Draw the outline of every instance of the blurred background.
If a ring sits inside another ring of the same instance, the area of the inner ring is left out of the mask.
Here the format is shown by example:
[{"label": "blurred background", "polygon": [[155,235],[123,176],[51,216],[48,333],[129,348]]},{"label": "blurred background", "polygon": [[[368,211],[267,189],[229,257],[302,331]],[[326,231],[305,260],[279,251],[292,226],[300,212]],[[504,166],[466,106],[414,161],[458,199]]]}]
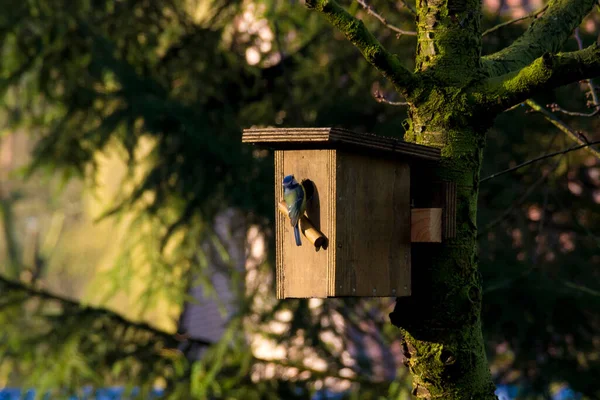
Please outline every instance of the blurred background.
[{"label": "blurred background", "polygon": [[[306,11],[302,1],[248,0],[4,0],[0,23],[0,399],[14,399],[48,393],[51,399],[189,398],[266,399],[409,399],[411,387],[396,329],[388,321],[395,299],[275,300],[273,235],[274,201],[272,152],[240,144],[243,127],[338,127],[402,138],[406,111],[392,89],[318,13]],[[600,163],[597,152],[582,149],[547,159],[482,182],[479,204],[480,267],[484,283],[483,323],[490,367],[502,399],[599,399],[600,393]],[[489,132],[482,178],[538,156],[571,147],[578,141],[599,141],[595,82],[584,81],[547,93],[502,114]],[[519,36],[544,6],[542,0],[484,0],[484,55],[497,51]],[[363,20],[382,42],[412,68],[416,39],[386,28],[357,1],[341,3]],[[412,32],[414,2],[378,0],[368,4],[396,27]],[[598,13],[594,10],[564,47],[567,51],[591,44],[598,34]],[[522,20],[494,28],[517,17]]]}]

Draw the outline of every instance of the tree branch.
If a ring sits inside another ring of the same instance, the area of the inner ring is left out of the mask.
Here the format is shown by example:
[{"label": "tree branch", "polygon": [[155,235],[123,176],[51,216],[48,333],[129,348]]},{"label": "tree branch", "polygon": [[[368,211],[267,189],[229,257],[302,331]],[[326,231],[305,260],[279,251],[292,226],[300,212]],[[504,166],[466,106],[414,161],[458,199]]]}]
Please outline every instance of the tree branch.
[{"label": "tree branch", "polygon": [[506,169],[502,171],[495,173],[480,180],[480,183],[492,179],[496,177],[519,169],[536,162],[559,155],[565,154],[569,152],[595,145],[600,144],[600,140],[597,141],[586,143],[576,146],[567,148],[559,151],[543,155],[527,161],[520,164],[514,167]]},{"label": "tree branch", "polygon": [[595,111],[587,112],[588,113],[581,112],[571,111],[564,109],[561,107],[556,103],[546,105],[551,109],[552,112],[559,112],[565,114],[565,115],[583,117],[592,117],[599,114],[600,112],[600,105],[594,105]]},{"label": "tree branch", "polygon": [[523,68],[546,53],[557,53],[576,27],[580,24],[583,19],[597,2],[596,0],[551,0],[547,10],[543,16],[534,20],[527,31],[519,38],[509,46],[502,50],[482,58],[484,68],[490,76],[497,76]]},{"label": "tree branch", "polygon": [[377,19],[385,26],[389,29],[397,33],[398,38],[403,35],[411,36],[415,36],[418,34],[414,31],[406,31],[399,28],[394,25],[390,24],[385,17],[375,11],[371,5],[367,4],[366,0],[356,0],[367,12],[367,13],[371,15]]},{"label": "tree branch", "polygon": [[482,37],[496,31],[497,30],[509,25],[513,24],[517,22],[532,18],[536,18],[538,15],[542,13],[548,8],[549,4],[546,4],[545,6],[538,10],[530,13],[524,16],[507,21],[503,23],[501,23],[493,27],[488,29],[482,33]]},{"label": "tree branch", "polygon": [[389,53],[377,39],[367,30],[362,21],[352,16],[334,0],[306,0],[307,7],[311,9],[315,9],[323,14],[329,22],[341,31],[352,44],[362,53],[366,60],[378,70],[395,86],[396,90],[406,97],[412,90],[416,83],[416,79],[414,75],[400,63],[399,59],[393,54]]},{"label": "tree branch", "polygon": [[487,107],[505,109],[524,101],[539,91],[555,88],[570,83],[600,75],[600,46],[596,43],[583,50],[552,55],[547,53],[538,58],[529,65],[519,70],[508,73],[504,75],[487,79],[481,86],[474,88],[473,92],[480,102]]},{"label": "tree branch", "polygon": [[[547,179],[551,172],[552,172],[559,166],[562,155],[552,166],[552,167],[543,171],[541,176],[532,184],[531,184],[523,194],[523,195],[513,202],[503,213],[480,230],[477,235],[477,239],[481,237],[505,220],[512,214],[514,210],[524,202],[535,189]],[[479,181],[481,182],[485,180],[489,179],[500,174],[494,174]]]},{"label": "tree branch", "polygon": [[[575,131],[563,122],[550,112],[545,109],[535,101],[529,98],[526,102],[533,110],[539,112],[543,115],[545,119],[551,123],[577,143],[581,145],[584,145],[589,143],[585,137],[581,134]],[[597,158],[600,159],[600,151],[592,147],[586,147],[587,150]]]},{"label": "tree branch", "polygon": [[186,334],[172,334],[161,330],[151,326],[146,323],[139,322],[135,322],[128,320],[119,314],[108,309],[86,305],[83,305],[78,302],[63,296],[57,295],[45,290],[35,288],[22,282],[10,279],[0,276],[0,288],[4,290],[12,290],[27,294],[30,297],[36,297],[45,300],[55,301],[64,305],[78,308],[83,312],[87,312],[95,314],[99,317],[104,316],[123,324],[152,333],[169,341],[182,342],[190,342],[205,346],[211,345],[211,343],[205,340],[186,337]]},{"label": "tree branch", "polygon": [[378,90],[376,90],[373,95],[375,99],[377,102],[386,104],[394,106],[406,106],[410,104],[408,102],[404,102],[392,101],[386,98],[385,95]]},{"label": "tree branch", "polygon": [[[591,97],[591,100],[588,100],[587,105],[590,108],[594,108],[595,110],[587,113],[570,111],[566,110],[561,107],[556,103],[548,105],[552,112],[560,112],[567,115],[573,116],[588,117],[592,117],[600,113],[600,101],[596,92],[596,88],[591,79],[587,79],[586,82],[590,91],[586,93],[586,97]],[[580,36],[579,29],[580,28],[576,28],[573,35],[578,45],[578,47],[581,51],[583,48],[583,43]]]}]

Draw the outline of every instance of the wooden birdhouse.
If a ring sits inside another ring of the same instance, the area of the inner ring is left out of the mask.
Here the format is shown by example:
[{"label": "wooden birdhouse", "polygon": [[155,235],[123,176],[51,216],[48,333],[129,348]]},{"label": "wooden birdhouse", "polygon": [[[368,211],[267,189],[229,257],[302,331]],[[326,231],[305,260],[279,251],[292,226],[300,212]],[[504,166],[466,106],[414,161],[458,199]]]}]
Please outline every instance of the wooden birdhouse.
[{"label": "wooden birdhouse", "polygon": [[[415,188],[434,186],[413,184],[411,190],[411,180],[427,181],[427,173],[440,159],[440,149],[403,142],[397,139],[367,134],[360,134],[336,128],[278,129],[245,129],[242,141],[274,149],[275,165],[276,245],[277,298],[319,298],[349,296],[407,296],[411,294],[411,243],[416,242],[441,242],[443,227],[448,237],[452,235],[452,209],[443,216],[442,208],[448,206],[447,199],[452,197],[452,189],[439,194],[419,190],[418,201],[430,208],[414,208],[411,204],[415,199]],[[283,198],[282,179],[293,174],[298,182],[303,181],[308,195],[306,214],[300,221],[302,246],[296,245],[291,224]]]}]

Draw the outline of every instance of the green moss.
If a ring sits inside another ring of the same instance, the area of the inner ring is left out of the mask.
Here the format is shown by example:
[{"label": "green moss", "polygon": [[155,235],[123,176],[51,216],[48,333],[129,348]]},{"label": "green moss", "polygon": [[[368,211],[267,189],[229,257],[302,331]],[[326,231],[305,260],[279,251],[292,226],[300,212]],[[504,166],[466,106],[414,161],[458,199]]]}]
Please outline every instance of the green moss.
[{"label": "green moss", "polygon": [[[481,286],[476,261],[476,220],[479,170],[481,163],[485,128],[490,121],[482,121],[482,116],[478,114],[476,104],[465,88],[454,84],[446,85],[438,80],[439,75],[423,79],[412,100],[409,112],[411,121],[404,140],[441,147],[443,159],[435,174],[438,179],[455,182],[457,186],[457,237],[447,241],[443,246],[427,248],[424,254],[416,254],[413,262],[415,279],[421,282],[419,291],[413,291],[412,298],[398,300],[398,315],[391,316],[394,324],[400,327],[403,339],[413,353],[407,361],[413,377],[414,394],[421,398],[462,399],[466,398],[495,399],[483,346],[479,316],[481,309]],[[411,307],[414,311],[406,314],[406,307]]]},{"label": "green moss", "polygon": [[547,10],[542,17],[535,19],[530,28],[522,36],[509,46],[496,53],[483,57],[482,62],[484,70],[488,76],[499,76],[525,67],[539,57],[546,53],[557,53],[574,30],[597,2],[593,0],[551,0]]}]

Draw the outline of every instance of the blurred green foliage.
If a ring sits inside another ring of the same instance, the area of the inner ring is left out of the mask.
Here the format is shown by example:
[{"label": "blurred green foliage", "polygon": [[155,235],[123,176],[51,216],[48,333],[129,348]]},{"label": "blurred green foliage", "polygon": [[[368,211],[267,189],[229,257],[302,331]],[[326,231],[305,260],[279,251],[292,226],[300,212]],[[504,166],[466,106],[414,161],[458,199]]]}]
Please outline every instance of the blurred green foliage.
[{"label": "blurred green foliage", "polygon": [[[36,144],[28,172],[62,176],[65,182],[77,177],[103,190],[100,154],[116,153],[127,167],[111,204],[102,199],[103,217],[127,220],[126,233],[119,237],[120,252],[111,269],[99,277],[105,302],[129,289],[143,263],[148,283],[136,295],[140,310],[155,309],[158,294],[181,307],[192,284],[201,283],[210,290],[210,263],[218,258],[236,283],[245,279],[222,251],[224,239],[213,230],[214,216],[228,208],[240,209],[244,226],[255,224],[270,237],[273,214],[273,161],[270,154],[241,144],[241,128],[256,125],[293,126],[331,126],[401,137],[407,111],[374,101],[372,93],[379,89],[389,100],[401,101],[344,38],[297,2],[255,1],[119,0],[6,1],[0,19],[0,80],[2,121],[7,131],[27,131]],[[172,398],[305,398],[319,387],[349,380],[354,399],[405,398],[409,391],[404,372],[365,352],[349,365],[342,352],[357,336],[374,341],[385,354],[398,345],[394,329],[387,320],[388,304],[382,301],[332,299],[315,306],[306,301],[275,301],[271,267],[272,253],[259,267],[258,279],[266,283],[238,293],[237,311],[230,319],[222,340],[208,348],[198,362],[190,356],[190,349],[205,344],[184,340],[151,325],[137,325],[101,308],[83,307],[41,291],[35,279],[27,287],[20,281],[24,260],[7,251],[10,261],[2,271],[0,307],[0,370],[7,368],[25,384],[76,392],[82,385],[126,384],[147,390],[157,383],[166,387]],[[551,382],[565,382],[592,398],[600,396],[598,316],[600,247],[600,163],[582,151],[551,159],[480,184],[480,262],[485,288],[483,319],[492,370],[498,382],[522,384],[531,396],[543,394]],[[490,131],[482,177],[540,154],[572,145],[567,137],[525,106],[504,113]],[[360,13],[382,42],[412,66],[415,38],[397,36],[366,15],[355,2],[346,4],[351,12]],[[585,83],[543,94],[537,100],[542,104],[558,101],[564,108],[585,109]],[[297,350],[296,356],[265,362],[250,351],[256,335]],[[485,54],[499,49],[521,34],[525,25],[510,25],[484,38]],[[377,2],[377,9],[404,29],[413,29],[411,13],[399,3]],[[9,232],[13,191],[2,190],[3,231]],[[592,133],[598,128],[596,119],[563,118],[576,129]],[[302,363],[306,350],[326,361],[325,369],[314,369]],[[289,312],[284,332],[275,335],[268,326]],[[487,12],[483,26],[490,27],[504,19]],[[322,336],[327,331],[342,343],[342,351]],[[18,238],[5,234],[8,251],[19,245]],[[276,380],[264,371],[274,366]],[[347,329],[335,324],[341,317]]]}]

